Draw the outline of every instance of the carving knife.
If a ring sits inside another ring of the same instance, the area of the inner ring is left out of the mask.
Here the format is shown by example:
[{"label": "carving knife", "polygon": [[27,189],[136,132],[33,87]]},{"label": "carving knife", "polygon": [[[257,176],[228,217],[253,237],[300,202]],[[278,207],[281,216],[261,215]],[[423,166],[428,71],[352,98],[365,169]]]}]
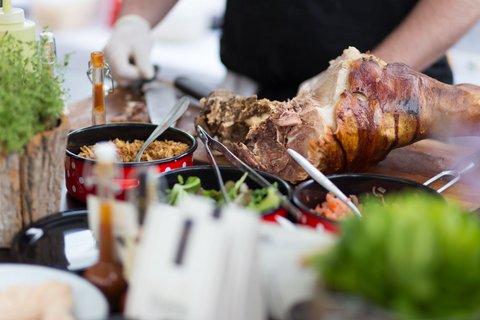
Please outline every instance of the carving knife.
[{"label": "carving knife", "polygon": [[146,82],[142,87],[144,94],[147,108],[150,119],[153,124],[158,124],[163,122],[173,106],[174,106],[177,100],[175,89],[171,86],[161,81],[155,80],[157,81]]},{"label": "carving knife", "polygon": [[174,86],[178,89],[185,94],[190,96],[198,100],[209,95],[214,89],[210,87],[195,79],[188,77],[184,76],[180,76],[174,79]]},{"label": "carving knife", "polygon": [[154,65],[154,76],[150,79],[142,79],[135,81],[130,85],[129,89],[133,94],[138,96],[144,94],[146,105],[150,120],[154,124],[160,124],[166,117],[166,116],[177,101],[176,92],[174,86],[159,80],[158,76],[160,69],[159,65]]}]

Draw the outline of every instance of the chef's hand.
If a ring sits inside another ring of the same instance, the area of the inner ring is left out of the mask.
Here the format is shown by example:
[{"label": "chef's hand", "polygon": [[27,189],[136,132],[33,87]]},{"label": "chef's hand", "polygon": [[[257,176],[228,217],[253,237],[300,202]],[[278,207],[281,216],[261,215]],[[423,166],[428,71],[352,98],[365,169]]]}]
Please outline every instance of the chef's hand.
[{"label": "chef's hand", "polygon": [[109,41],[104,49],[106,60],[110,66],[114,80],[121,86],[126,86],[138,79],[151,79],[154,75],[154,68],[151,61],[150,56],[153,40],[151,36],[150,24],[143,18],[137,15],[127,15],[120,18],[116,23],[114,27]]}]

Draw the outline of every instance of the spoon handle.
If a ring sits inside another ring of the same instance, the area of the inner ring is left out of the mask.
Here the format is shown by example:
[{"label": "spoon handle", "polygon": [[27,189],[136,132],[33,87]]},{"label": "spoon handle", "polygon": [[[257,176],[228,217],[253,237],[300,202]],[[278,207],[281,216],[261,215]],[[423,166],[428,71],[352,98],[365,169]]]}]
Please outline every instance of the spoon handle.
[{"label": "spoon handle", "polygon": [[140,162],[141,157],[146,148],[162,134],[166,130],[185,113],[189,105],[190,100],[186,97],[182,97],[175,104],[167,115],[164,122],[159,124],[157,127],[150,135],[144,143],[137,154],[136,159],[135,157],[135,162]]},{"label": "spoon handle", "polygon": [[334,194],[342,201],[358,216],[362,216],[361,213],[349,197],[348,197],[334,184],[330,180],[299,153],[292,149],[288,149],[287,151],[292,158],[318,183],[326,189]]}]

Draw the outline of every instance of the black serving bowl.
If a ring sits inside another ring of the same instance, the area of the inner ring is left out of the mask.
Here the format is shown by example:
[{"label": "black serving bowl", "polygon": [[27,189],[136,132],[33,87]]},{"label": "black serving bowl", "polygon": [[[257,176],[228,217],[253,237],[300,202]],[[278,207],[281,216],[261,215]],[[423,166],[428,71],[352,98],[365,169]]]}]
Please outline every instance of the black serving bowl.
[{"label": "black serving bowl", "polygon": [[75,272],[79,274],[88,267],[96,263],[98,259],[98,251],[95,238],[89,228],[87,210],[69,210],[50,215],[35,222],[19,231],[13,239],[11,247],[12,256],[19,262],[33,264],[42,265]]},{"label": "black serving bowl", "polygon": [[[69,133],[67,141],[65,164],[65,175],[67,191],[74,198],[81,201],[85,201],[88,193],[94,193],[95,190],[85,185],[87,177],[91,175],[95,160],[85,158],[78,156],[81,147],[85,145],[93,145],[99,142],[113,140],[117,138],[125,141],[142,140],[146,140],[152,132],[156,129],[157,125],[144,123],[112,123],[108,124],[88,127],[79,129]],[[127,191],[138,186],[138,182],[136,178],[136,170],[141,168],[152,167],[159,173],[177,168],[191,166],[193,163],[193,153],[197,147],[197,141],[193,136],[184,131],[170,127],[161,135],[156,140],[171,140],[185,143],[190,146],[187,151],[177,156],[153,161],[133,162],[126,163],[122,162],[116,163],[120,169],[119,178],[114,182],[120,191],[117,198],[124,199]]]},{"label": "black serving bowl", "polygon": [[[357,196],[370,195],[379,197],[383,195],[405,191],[412,190],[424,192],[440,197],[442,197],[437,191],[417,182],[405,179],[380,175],[359,173],[357,174],[343,174],[333,175],[328,177],[346,196],[353,195]],[[319,224],[323,224],[328,229],[334,231],[338,231],[337,221],[326,218],[315,213],[314,208],[326,200],[327,190],[313,180],[308,180],[295,187],[293,194],[293,202],[305,215],[307,225],[315,227]]]},{"label": "black serving bowl", "polygon": [[[161,180],[161,185],[166,188],[172,188],[178,181],[178,176],[182,176],[186,180],[188,177],[193,176],[199,177],[202,183],[202,187],[205,189],[212,189],[219,190],[219,185],[212,167],[208,165],[201,165],[177,169],[162,173],[159,178]],[[290,185],[280,178],[271,174],[265,172],[257,171],[260,174],[268,181],[271,183],[277,182],[278,190],[287,197],[290,198],[292,193]],[[234,167],[228,166],[219,166],[224,183],[229,180],[236,181],[240,179],[243,176],[244,172]],[[276,222],[276,216],[287,217],[287,212],[282,206],[270,212],[263,213],[261,217],[263,221]],[[249,188],[253,189],[262,188],[257,183],[247,176],[245,182]]]}]

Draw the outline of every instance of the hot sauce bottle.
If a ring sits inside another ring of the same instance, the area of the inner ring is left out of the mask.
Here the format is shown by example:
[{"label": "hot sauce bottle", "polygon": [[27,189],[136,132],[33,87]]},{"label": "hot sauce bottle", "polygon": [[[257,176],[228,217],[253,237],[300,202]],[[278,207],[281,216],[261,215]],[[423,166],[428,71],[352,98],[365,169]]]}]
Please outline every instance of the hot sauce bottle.
[{"label": "hot sauce bottle", "polygon": [[92,91],[92,125],[106,124],[105,94],[104,89],[105,70],[106,66],[105,62],[104,53],[101,51],[95,51],[91,53],[91,59],[89,63],[89,72],[91,73]]},{"label": "hot sauce bottle", "polygon": [[99,211],[99,233],[98,237],[99,255],[99,259],[97,263],[87,269],[84,273],[84,277],[101,290],[104,294],[109,302],[112,311],[117,312],[121,311],[121,299],[124,295],[127,288],[127,284],[123,276],[122,266],[116,256],[114,247],[113,216],[112,207],[113,198],[112,181],[115,176],[116,169],[115,164],[115,148],[113,144],[109,143],[102,143],[95,146],[96,164],[94,170],[95,175],[97,192],[100,204]]}]

